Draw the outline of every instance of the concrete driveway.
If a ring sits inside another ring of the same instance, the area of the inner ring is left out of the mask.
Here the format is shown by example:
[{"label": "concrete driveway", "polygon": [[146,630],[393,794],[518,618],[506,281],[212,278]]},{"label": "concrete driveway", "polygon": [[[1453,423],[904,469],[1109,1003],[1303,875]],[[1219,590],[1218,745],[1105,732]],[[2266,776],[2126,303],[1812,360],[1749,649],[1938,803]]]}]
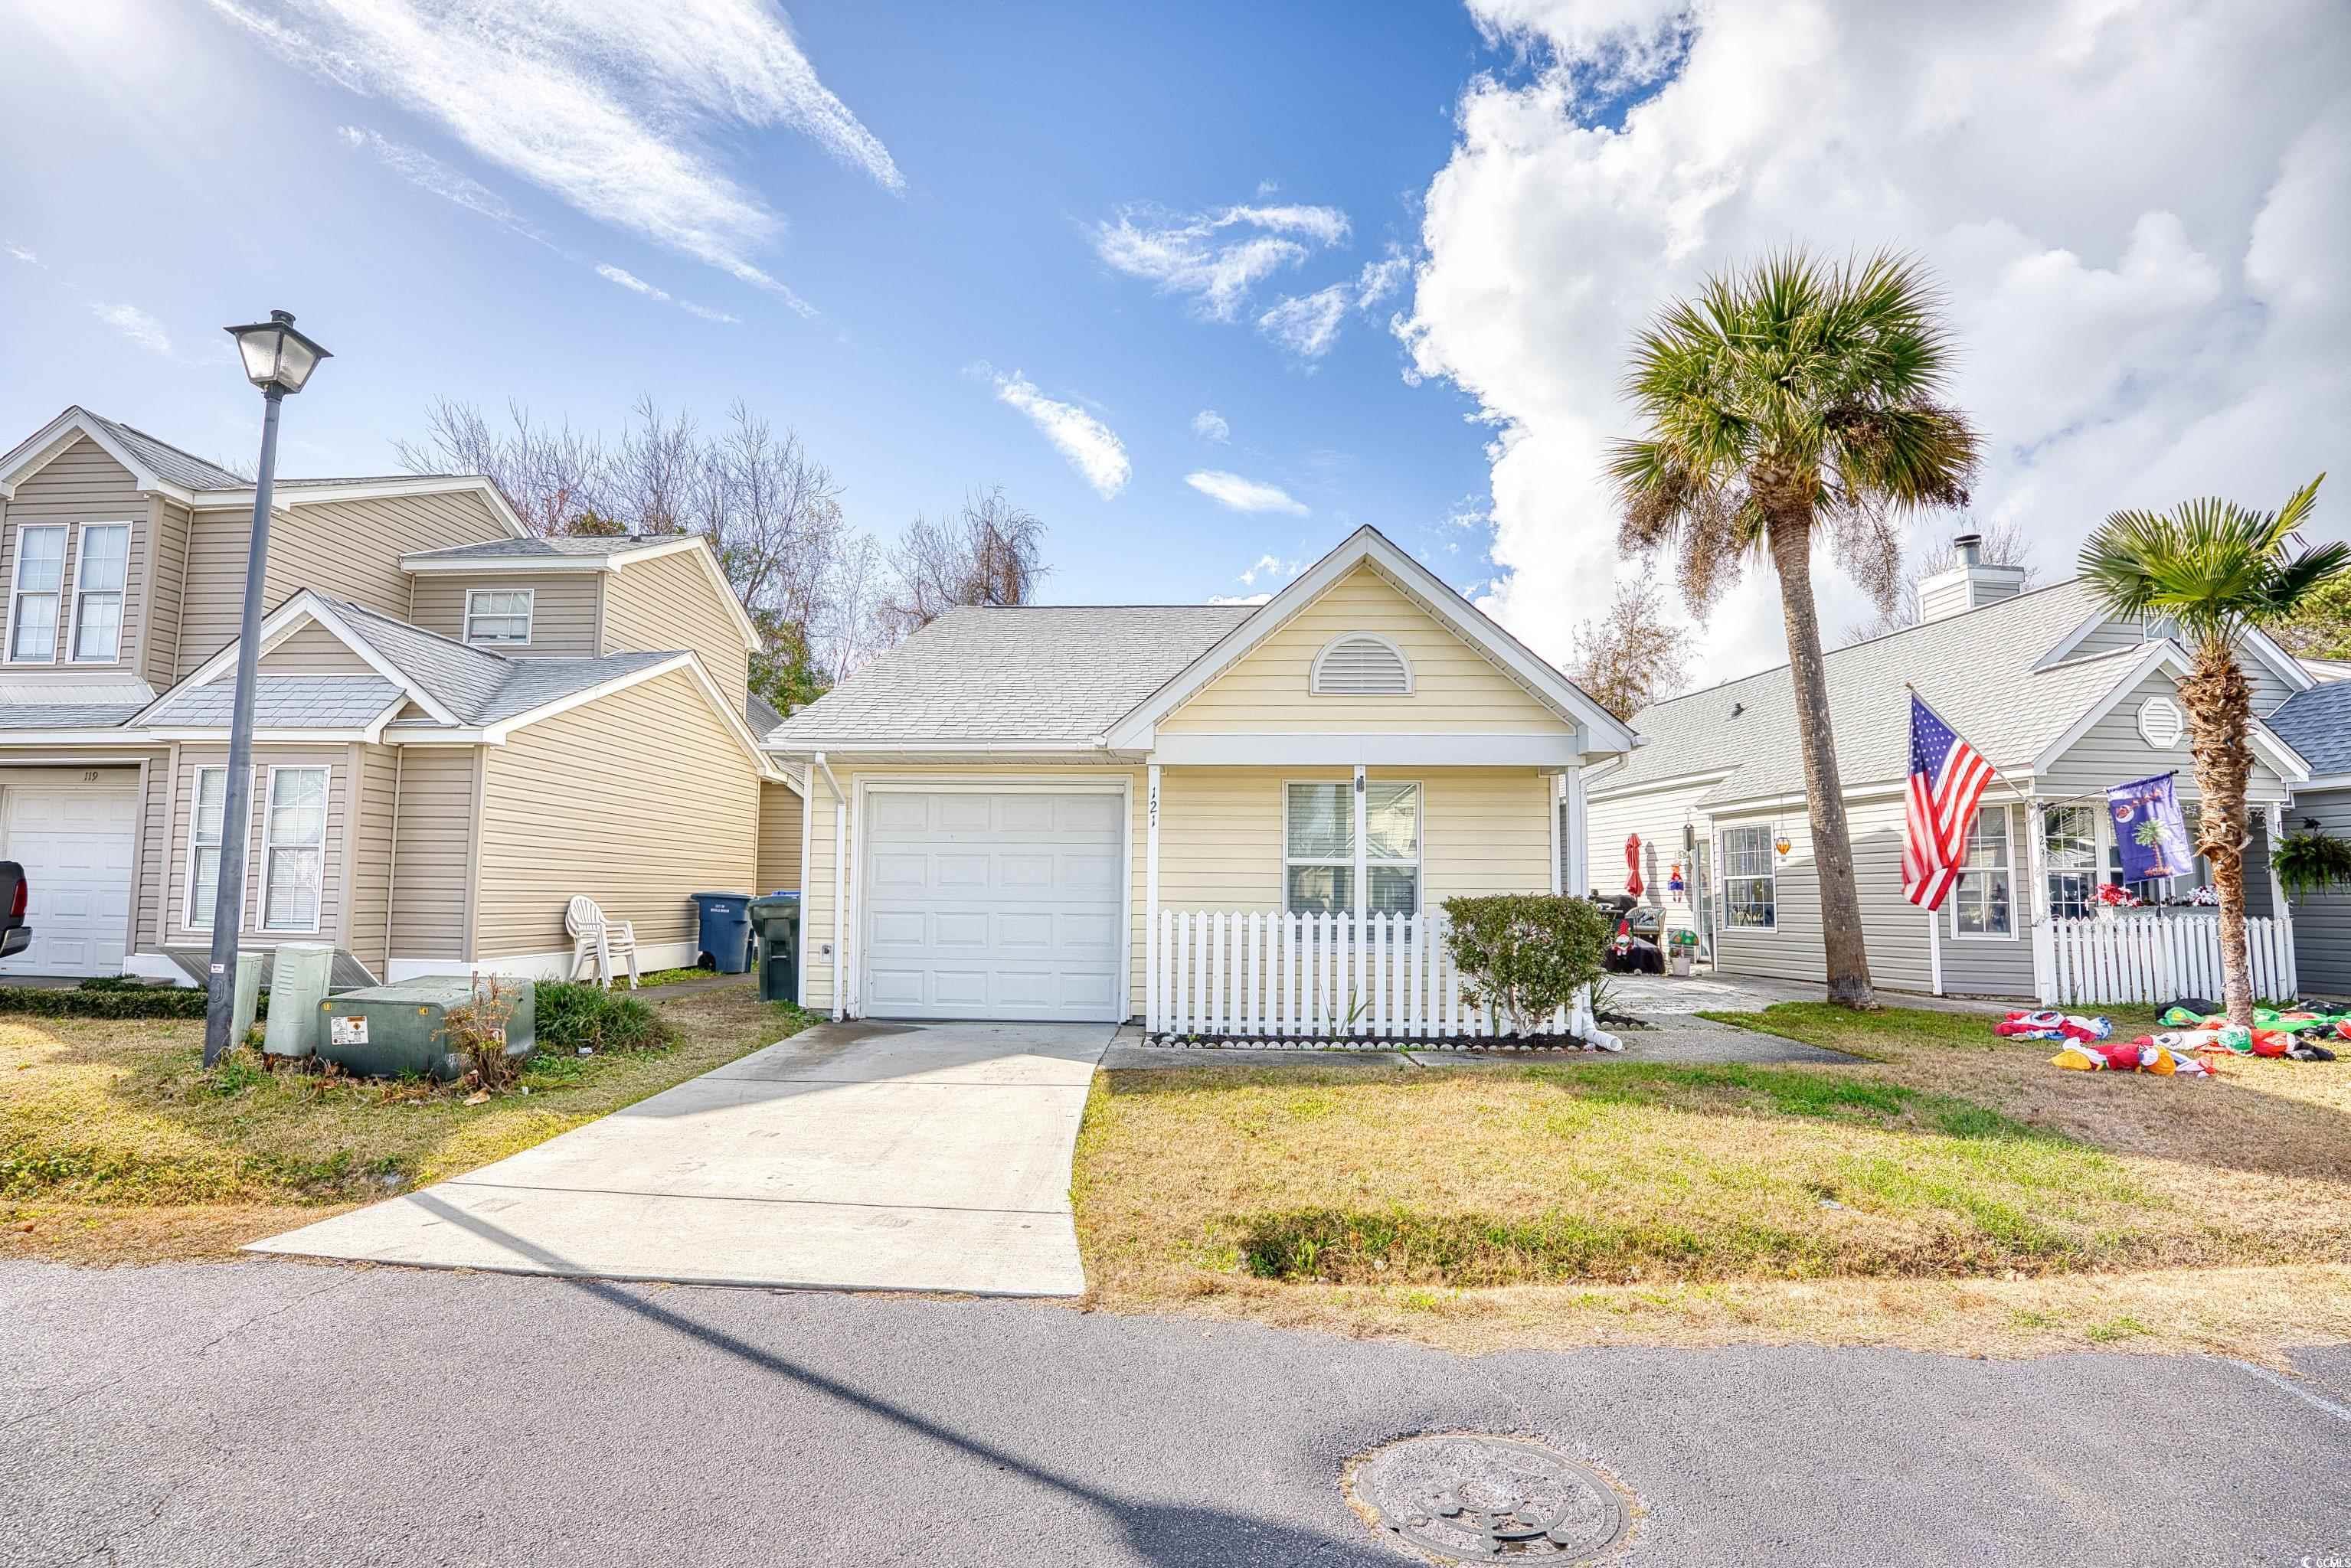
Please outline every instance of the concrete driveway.
[{"label": "concrete driveway", "polygon": [[1073,1145],[1093,1070],[1115,1031],[1104,1024],[824,1024],[535,1147],[455,1179],[254,1244],[255,1252],[509,1272],[738,1285],[1074,1297],[1085,1289],[1069,1200]]}]

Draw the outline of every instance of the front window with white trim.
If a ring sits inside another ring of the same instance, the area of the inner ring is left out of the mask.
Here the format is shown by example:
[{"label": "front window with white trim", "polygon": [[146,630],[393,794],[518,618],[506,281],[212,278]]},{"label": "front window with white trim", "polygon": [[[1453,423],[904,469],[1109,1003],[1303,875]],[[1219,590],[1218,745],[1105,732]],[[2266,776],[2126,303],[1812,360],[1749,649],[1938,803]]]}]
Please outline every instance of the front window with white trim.
[{"label": "front window with white trim", "polygon": [[1953,932],[1958,936],[2013,937],[2012,865],[2008,812],[2005,806],[1977,810],[1967,835],[1959,874],[1951,893]]},{"label": "front window with white trim", "polygon": [[48,663],[55,662],[68,532],[65,524],[19,527],[11,587],[8,660],[16,663]]},{"label": "front window with white trim", "polygon": [[466,594],[465,639],[468,643],[496,644],[528,644],[530,641],[534,591],[528,589],[508,590],[469,590]]},{"label": "front window with white trim", "polygon": [[131,531],[128,522],[83,525],[76,566],[71,657],[75,662],[113,662],[119,656]]},{"label": "front window with white trim", "polygon": [[1352,780],[1288,784],[1285,803],[1285,908],[1291,914],[1352,913],[1356,907],[1359,871],[1365,894],[1364,906],[1369,914],[1411,915],[1418,910],[1420,884],[1420,785],[1367,780],[1364,792],[1364,836],[1360,845],[1356,839]]},{"label": "front window with white trim", "polygon": [[262,928],[272,931],[315,931],[319,928],[327,821],[328,769],[322,767],[282,767],[270,769],[267,810],[264,824]]},{"label": "front window with white trim", "polygon": [[1776,930],[1776,876],[1772,829],[1759,825],[1724,828],[1719,838],[1724,925],[1731,929]]},{"label": "front window with white trim", "polygon": [[190,930],[204,930],[212,927],[217,893],[227,770],[225,767],[204,767],[196,769],[192,810],[184,925]]},{"label": "front window with white trim", "polygon": [[2086,804],[2052,805],[2043,809],[2043,849],[2046,880],[2045,895],[2049,917],[2059,919],[2086,919],[2094,911],[2094,896],[2098,882],[2098,808]]}]

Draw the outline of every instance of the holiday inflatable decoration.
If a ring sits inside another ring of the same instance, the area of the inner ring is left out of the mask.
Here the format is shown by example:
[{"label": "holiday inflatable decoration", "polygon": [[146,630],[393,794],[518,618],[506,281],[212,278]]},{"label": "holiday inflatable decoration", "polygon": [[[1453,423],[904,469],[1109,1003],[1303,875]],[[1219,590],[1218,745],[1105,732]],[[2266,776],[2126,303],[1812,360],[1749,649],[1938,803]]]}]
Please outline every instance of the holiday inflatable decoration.
[{"label": "holiday inflatable decoration", "polygon": [[2106,1044],[2076,1040],[2050,1059],[2052,1065],[2074,1071],[2116,1071],[2191,1077],[2210,1076],[2210,1070],[2201,1060],[2162,1045],[2150,1036],[2129,1041]]},{"label": "holiday inflatable decoration", "polygon": [[1993,1027],[1994,1032],[2005,1038],[2051,1040],[2103,1041],[2111,1037],[2112,1024],[2105,1018],[2066,1014],[2054,1009],[2011,1012]]}]

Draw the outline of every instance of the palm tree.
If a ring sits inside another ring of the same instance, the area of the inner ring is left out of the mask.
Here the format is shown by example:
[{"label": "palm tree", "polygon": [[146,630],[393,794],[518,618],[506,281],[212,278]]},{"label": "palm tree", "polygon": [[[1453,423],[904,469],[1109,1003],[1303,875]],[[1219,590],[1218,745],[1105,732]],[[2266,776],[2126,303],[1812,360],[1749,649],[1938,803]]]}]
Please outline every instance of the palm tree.
[{"label": "palm tree", "polygon": [[2189,501],[2165,514],[2118,510],[2085,543],[2079,570],[2110,615],[2171,621],[2189,652],[2190,670],[2179,687],[2187,713],[2200,807],[2198,852],[2210,862],[2218,898],[2226,1007],[2231,1023],[2250,1028],[2253,1008],[2246,943],[2244,884],[2252,688],[2237,663],[2235,646],[2249,629],[2290,616],[2320,590],[2351,577],[2351,544],[2337,540],[2303,550],[2296,531],[2314,505],[2323,473],[2273,513],[2252,511],[2218,497]]},{"label": "palm tree", "polygon": [[1750,560],[1770,559],[1780,586],[1819,880],[1829,999],[1858,1009],[1875,1006],[1825,688],[1820,629],[1810,571],[1817,534],[1884,609],[1891,607],[1901,585],[1899,518],[1920,507],[1963,507],[1979,462],[1979,436],[1964,415],[1940,402],[1952,358],[1938,291],[1915,260],[1888,253],[1833,267],[1794,252],[1772,258],[1745,276],[1711,277],[1696,301],[1678,301],[1660,314],[1635,345],[1625,387],[1648,428],[1642,438],[1616,443],[1607,468],[1624,508],[1619,546],[1628,552],[1669,549],[1690,609],[1701,613]]}]

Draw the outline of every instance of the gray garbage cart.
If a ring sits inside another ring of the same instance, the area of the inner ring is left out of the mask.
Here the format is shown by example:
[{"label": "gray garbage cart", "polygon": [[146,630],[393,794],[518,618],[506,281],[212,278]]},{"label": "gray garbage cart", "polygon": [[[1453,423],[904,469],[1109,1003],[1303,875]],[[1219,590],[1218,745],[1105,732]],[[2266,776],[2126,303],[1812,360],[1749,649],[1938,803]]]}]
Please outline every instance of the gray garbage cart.
[{"label": "gray garbage cart", "polygon": [[749,918],[758,938],[760,999],[764,1000],[799,1002],[797,988],[801,904],[799,892],[773,894],[749,901]]}]

